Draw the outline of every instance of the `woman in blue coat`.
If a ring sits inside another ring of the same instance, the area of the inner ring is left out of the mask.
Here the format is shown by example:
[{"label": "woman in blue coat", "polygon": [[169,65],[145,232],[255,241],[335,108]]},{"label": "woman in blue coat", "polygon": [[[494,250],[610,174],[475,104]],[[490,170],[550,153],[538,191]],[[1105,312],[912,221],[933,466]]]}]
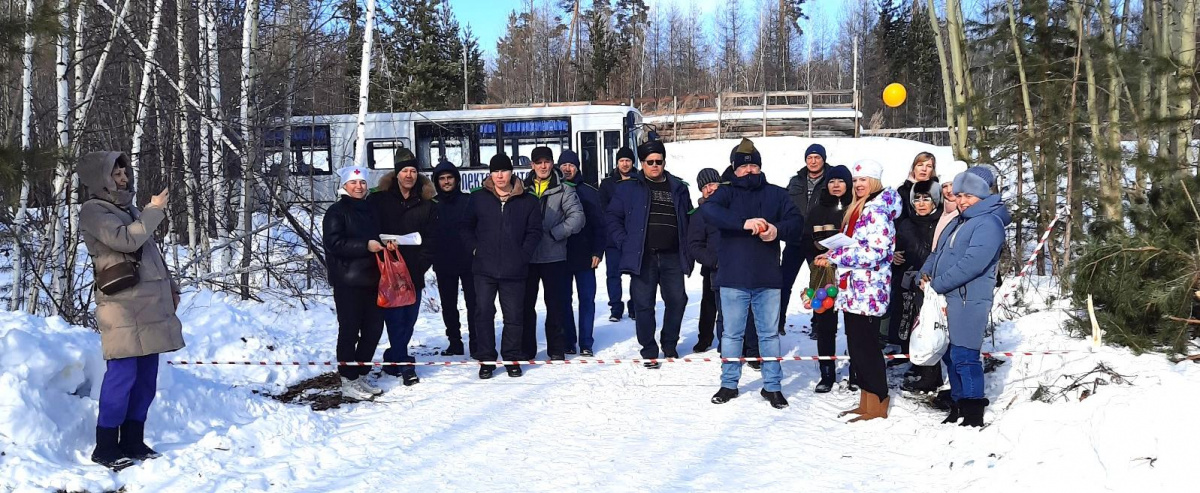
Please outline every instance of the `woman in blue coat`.
[{"label": "woman in blue coat", "polygon": [[980,352],[993,301],[996,272],[1005,238],[1005,228],[1012,219],[1000,197],[991,191],[995,178],[987,168],[974,167],[954,178],[953,188],[961,215],[950,224],[939,238],[937,247],[920,270],[936,292],[946,297],[950,345],[943,359],[951,386],[951,396],[954,402],[946,422],[956,422],[961,415],[963,426],[982,426],[984,411],[989,402],[984,396],[983,370]]}]

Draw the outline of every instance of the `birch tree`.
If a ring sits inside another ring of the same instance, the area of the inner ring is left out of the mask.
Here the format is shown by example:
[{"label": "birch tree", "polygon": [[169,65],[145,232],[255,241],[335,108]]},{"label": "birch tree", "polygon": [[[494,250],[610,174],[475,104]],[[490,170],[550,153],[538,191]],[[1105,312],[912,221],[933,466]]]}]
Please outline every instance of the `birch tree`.
[{"label": "birch tree", "polygon": [[[23,42],[21,92],[21,121],[20,125],[21,141],[21,149],[24,156],[29,156],[31,151],[32,109],[33,92],[32,88],[33,68],[33,54],[35,35],[31,28],[34,12],[34,0],[25,0],[25,21],[26,29]],[[16,229],[16,257],[13,267],[13,283],[10,295],[9,310],[14,311],[21,309],[24,281],[24,268],[26,261],[25,249],[21,244],[24,235],[28,209],[28,199],[30,191],[29,179],[25,177],[22,181],[18,209],[14,222]],[[25,170],[29,167],[26,162]]]},{"label": "birch tree", "polygon": [[251,232],[252,226],[252,207],[251,202],[254,173],[255,156],[253,95],[255,78],[255,49],[257,41],[258,21],[258,0],[247,0],[245,7],[243,21],[241,94],[240,103],[240,119],[242,131],[241,175],[241,197],[239,205],[243,239],[243,247],[240,268],[241,272],[241,289],[243,299],[249,299],[249,270],[254,236]]},{"label": "birch tree", "polygon": [[359,100],[355,154],[355,166],[362,166],[365,161],[366,146],[365,137],[365,120],[368,109],[370,72],[372,47],[372,41],[374,37],[374,27],[376,12],[376,5],[375,0],[367,0],[367,9],[366,26],[364,30],[360,71]]}]

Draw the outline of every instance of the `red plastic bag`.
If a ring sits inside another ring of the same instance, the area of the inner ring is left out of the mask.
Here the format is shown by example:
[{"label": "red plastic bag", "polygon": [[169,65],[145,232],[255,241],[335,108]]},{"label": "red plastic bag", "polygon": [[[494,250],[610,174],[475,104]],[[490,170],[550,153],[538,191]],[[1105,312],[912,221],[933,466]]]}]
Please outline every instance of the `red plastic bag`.
[{"label": "red plastic bag", "polygon": [[376,254],[377,263],[381,274],[377,299],[377,306],[385,308],[394,308],[412,305],[417,302],[417,294],[407,266],[398,251],[391,251],[385,250]]}]

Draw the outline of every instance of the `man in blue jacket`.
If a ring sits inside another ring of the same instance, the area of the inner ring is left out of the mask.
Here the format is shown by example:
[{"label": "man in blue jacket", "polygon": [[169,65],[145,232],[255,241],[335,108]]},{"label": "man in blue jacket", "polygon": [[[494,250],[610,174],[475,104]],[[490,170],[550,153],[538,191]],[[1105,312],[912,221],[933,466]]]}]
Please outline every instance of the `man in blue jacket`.
[{"label": "man in blue jacket", "polygon": [[992,306],[997,267],[1005,238],[1005,228],[1012,220],[999,194],[993,194],[994,175],[986,167],[973,167],[955,177],[953,187],[961,215],[948,225],[938,240],[938,245],[920,270],[935,291],[946,296],[950,345],[943,358],[951,388],[951,397],[954,402],[945,423],[952,423],[962,417],[962,426],[983,427],[984,408],[990,403],[984,396],[984,377],[980,353]]},{"label": "man in blue jacket", "polygon": [[441,352],[442,356],[463,355],[464,350],[458,306],[459,282],[466,302],[469,339],[472,343],[476,339],[474,313],[476,301],[473,277],[471,273],[471,252],[465,248],[461,230],[462,223],[467,213],[470,197],[460,191],[461,176],[457,168],[450,162],[443,160],[435,168],[431,175],[437,191],[436,199],[437,218],[432,241],[437,246],[433,251],[433,267],[436,277],[448,343],[447,349]]},{"label": "man in blue jacket", "polygon": [[[783,276],[780,266],[780,241],[794,241],[802,235],[803,221],[795,205],[782,187],[768,184],[761,170],[761,155],[750,140],[744,139],[733,151],[731,157],[734,178],[728,186],[721,187],[699,208],[706,220],[720,231],[721,237],[717,252],[720,268],[716,274],[721,296],[722,312],[726,322],[722,342],[722,357],[740,357],[747,318],[752,312],[757,327],[760,353],[764,358],[780,356],[779,333],[771,328],[777,327]],[[779,361],[765,361],[762,366],[763,388],[760,395],[779,410],[789,405],[781,392],[782,371]],[[721,387],[712,398],[713,403],[722,404],[737,396],[742,364],[735,362],[722,364]]]},{"label": "man in blue jacket", "polygon": [[[542,237],[542,218],[537,198],[525,192],[523,184],[514,177],[511,157],[498,153],[489,163],[490,175],[470,196],[470,203],[462,226],[462,236],[466,247],[473,255],[472,269],[477,297],[476,316],[477,339],[472,345],[472,357],[479,361],[488,362],[497,360],[495,329],[495,304],[498,294],[501,306],[503,325],[500,355],[507,361],[523,359],[523,311],[525,284],[531,258]],[[495,369],[494,365],[482,365],[479,372],[480,379],[490,379]],[[523,374],[519,365],[508,365],[506,369],[510,377],[519,377]]]},{"label": "man in blue jacket", "polygon": [[[659,141],[649,141],[639,146],[639,156],[643,164],[642,172],[618,183],[607,209],[609,238],[621,249],[620,271],[631,275],[630,289],[638,341],[642,345],[641,356],[647,359],[658,358],[660,353],[654,337],[656,330],[656,293],[660,287],[665,310],[661,334],[662,354],[669,358],[678,357],[677,345],[687,297],[684,285],[684,276],[690,274],[692,266],[685,253],[688,211],[692,208],[687,183],[665,171],[665,146]],[[646,362],[645,368],[658,369],[661,365],[656,362]]]},{"label": "man in blue jacket", "polygon": [[576,343],[581,356],[593,356],[595,307],[595,299],[597,290],[596,270],[603,256],[607,240],[600,194],[597,188],[583,181],[578,155],[570,150],[562,150],[558,160],[558,166],[567,184],[573,186],[582,205],[585,218],[583,229],[569,237],[567,244],[567,268],[575,282],[575,287],[579,294],[578,329],[571,313],[572,293],[569,286],[566,291],[566,314],[564,318],[563,331],[567,354],[575,354]]},{"label": "man in blue jacket", "polygon": [[[605,252],[606,264],[606,285],[609,298],[610,315],[609,322],[617,322],[621,320],[624,312],[625,304],[622,300],[623,295],[622,276],[620,269],[620,247],[609,239],[605,232],[606,240]],[[616,166],[608,176],[601,181],[599,188],[600,192],[601,210],[606,211],[618,184],[622,181],[632,179],[635,174],[635,156],[631,148],[623,147],[618,150],[616,157],[617,161]],[[633,303],[631,299],[628,304],[631,318],[633,317]],[[606,229],[605,223],[600,223],[600,229]]]}]

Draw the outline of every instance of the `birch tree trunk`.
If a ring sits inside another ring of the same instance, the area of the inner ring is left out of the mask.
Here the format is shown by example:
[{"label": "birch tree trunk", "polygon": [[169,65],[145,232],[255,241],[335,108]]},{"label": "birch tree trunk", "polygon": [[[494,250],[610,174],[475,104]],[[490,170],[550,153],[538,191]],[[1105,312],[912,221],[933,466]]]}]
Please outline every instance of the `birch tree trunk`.
[{"label": "birch tree trunk", "polygon": [[1174,134],[1174,144],[1181,167],[1189,164],[1193,167],[1200,166],[1200,162],[1190,162],[1191,156],[1190,150],[1195,119],[1192,103],[1196,61],[1197,45],[1196,41],[1197,31],[1196,26],[1197,0],[1179,0],[1181,4],[1176,27],[1179,49],[1176,62],[1179,68],[1175,77],[1176,85],[1177,103],[1173,117],[1178,122]]},{"label": "birch tree trunk", "polygon": [[367,12],[366,25],[364,30],[360,74],[359,101],[357,124],[357,132],[355,152],[355,166],[362,166],[365,161],[366,146],[365,139],[365,120],[368,109],[370,67],[376,8],[376,0],[367,0]]},{"label": "birch tree trunk", "polygon": [[136,183],[136,174],[139,170],[142,142],[145,131],[145,121],[148,116],[149,97],[152,83],[152,71],[159,42],[159,35],[161,27],[163,0],[155,0],[149,40],[146,46],[145,58],[143,64],[131,144],[129,178],[131,183]]},{"label": "birch tree trunk", "polygon": [[[222,121],[219,46],[217,31],[216,9],[213,0],[203,0],[204,4],[206,51],[209,109],[208,122],[210,126],[209,132],[212,140],[211,158],[209,162],[208,183],[212,183],[213,197],[207,201],[212,223],[216,229],[218,243],[223,243],[229,231],[226,226],[227,220],[226,212],[229,201],[229,188],[224,171],[224,149],[220,142],[224,132]],[[217,272],[223,272],[229,269],[228,248],[223,248],[213,252],[211,270]]]},{"label": "birch tree trunk", "polygon": [[189,257],[197,254],[199,230],[197,217],[196,196],[200,189],[196,174],[189,163],[191,155],[189,106],[184,101],[189,98],[187,76],[189,67],[185,37],[185,16],[188,6],[186,1],[176,0],[176,44],[178,57],[177,94],[179,103],[178,114],[178,134],[181,156],[181,168],[185,178],[186,188],[185,195]]},{"label": "birch tree trunk", "polygon": [[[70,140],[70,130],[69,126],[71,97],[71,88],[68,70],[71,60],[72,45],[70,36],[72,32],[70,16],[69,0],[60,0],[58,5],[59,11],[59,25],[61,29],[56,42],[56,79],[57,83],[56,130],[58,138],[59,161],[54,182],[53,206],[55,211],[53,220],[49,226],[52,232],[52,240],[49,250],[49,268],[52,277],[51,286],[50,315],[59,315],[58,303],[63,297],[67,282],[66,275],[65,236],[66,224],[69,218],[67,183],[72,172],[69,164]],[[37,289],[31,293],[34,298],[30,305],[35,311],[37,302]]]},{"label": "birch tree trunk", "polygon": [[957,107],[955,129],[958,133],[957,140],[964,160],[967,159],[967,143],[969,139],[969,127],[968,86],[970,76],[966,60],[967,56],[965,50],[961,6],[961,0],[947,0],[946,10],[947,32],[951,58],[951,73],[954,79],[954,102]]},{"label": "birch tree trunk", "polygon": [[[1099,13],[1104,43],[1106,47],[1105,63],[1108,80],[1107,89],[1107,125],[1105,129],[1104,142],[1098,149],[1097,157],[1100,164],[1101,186],[1100,190],[1101,216],[1109,221],[1120,221],[1122,217],[1123,176],[1120,119],[1120,80],[1116,55],[1117,47],[1110,0],[1100,0],[1099,5]],[[1099,112],[1099,107],[1090,107],[1089,111],[1094,114]],[[1101,142],[1101,137],[1096,136],[1097,143]]]},{"label": "birch tree trunk", "polygon": [[257,40],[258,16],[258,0],[247,0],[244,11],[242,49],[242,74],[240,108],[240,121],[242,129],[242,166],[240,212],[242,231],[244,236],[241,263],[241,294],[244,300],[250,298],[249,283],[250,275],[249,270],[254,236],[251,232],[252,226],[252,206],[250,202],[253,188],[255,156],[254,125],[254,115],[252,99],[255,79],[255,66],[254,51]]},{"label": "birch tree trunk", "polygon": [[[24,269],[26,261],[25,248],[20,244],[24,236],[25,226],[28,210],[28,200],[30,185],[27,177],[22,180],[18,209],[14,221],[16,232],[16,258],[13,265],[12,288],[10,293],[9,310],[14,311],[21,309],[24,283]],[[33,54],[35,39],[32,29],[27,29],[24,36],[22,59],[21,100],[22,98],[21,123],[21,149],[27,157],[31,148]],[[34,11],[34,0],[25,0],[25,18],[27,27],[32,23]],[[23,168],[28,169],[28,161]]]},{"label": "birch tree trunk", "polygon": [[959,109],[955,104],[953,93],[954,89],[954,80],[950,75],[951,65],[947,55],[947,51],[941,31],[940,23],[933,0],[927,0],[930,21],[940,64],[943,87],[943,96],[945,103],[946,119],[949,130],[949,139],[955,158],[964,160],[968,158],[965,151],[965,144],[959,141],[959,135],[955,128],[958,122],[958,114]]}]

